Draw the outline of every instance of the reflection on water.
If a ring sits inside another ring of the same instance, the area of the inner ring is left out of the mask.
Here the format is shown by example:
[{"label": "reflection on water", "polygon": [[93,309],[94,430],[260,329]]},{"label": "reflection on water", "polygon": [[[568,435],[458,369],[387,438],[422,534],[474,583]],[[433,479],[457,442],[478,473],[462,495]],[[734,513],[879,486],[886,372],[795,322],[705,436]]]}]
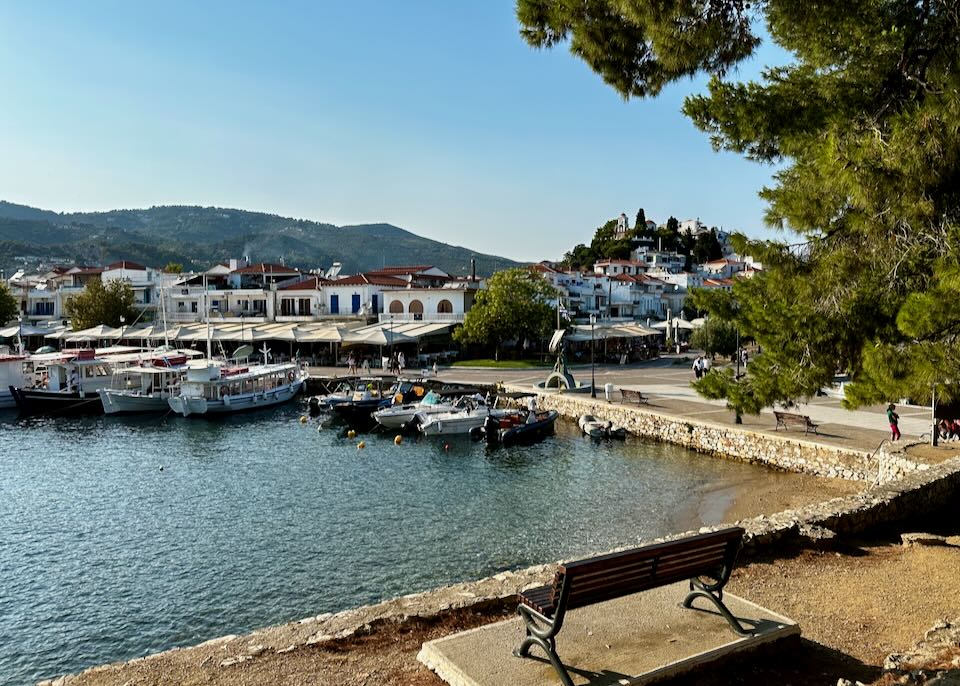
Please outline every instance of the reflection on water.
[{"label": "reflection on water", "polygon": [[536,446],[489,450],[466,439],[406,440],[397,447],[390,436],[367,436],[364,451],[335,432],[298,423],[301,407],[292,406],[217,420],[146,417],[18,420],[11,414],[0,415],[0,570],[5,586],[0,598],[0,681],[22,683],[266,625],[348,607],[533,564],[605,550],[667,533],[692,512],[723,513],[699,495],[706,484],[733,483],[757,472],[756,468],[703,457],[674,447],[636,441],[596,443],[581,437],[573,424],[558,424],[558,435]]}]

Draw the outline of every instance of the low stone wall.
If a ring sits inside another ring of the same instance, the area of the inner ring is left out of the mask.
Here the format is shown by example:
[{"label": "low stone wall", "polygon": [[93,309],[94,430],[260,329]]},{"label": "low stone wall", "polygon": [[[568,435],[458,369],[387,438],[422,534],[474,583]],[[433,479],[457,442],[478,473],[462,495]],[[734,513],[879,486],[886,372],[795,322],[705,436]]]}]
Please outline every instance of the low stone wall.
[{"label": "low stone wall", "polygon": [[609,403],[595,399],[568,394],[539,394],[538,405],[544,409],[555,409],[563,416],[575,420],[585,414],[592,414],[626,428],[632,434],[685,447],[697,451],[786,470],[822,476],[872,483],[877,480],[877,461],[864,452],[825,445],[810,441],[770,435],[725,425],[677,417],[660,413],[644,407]]}]

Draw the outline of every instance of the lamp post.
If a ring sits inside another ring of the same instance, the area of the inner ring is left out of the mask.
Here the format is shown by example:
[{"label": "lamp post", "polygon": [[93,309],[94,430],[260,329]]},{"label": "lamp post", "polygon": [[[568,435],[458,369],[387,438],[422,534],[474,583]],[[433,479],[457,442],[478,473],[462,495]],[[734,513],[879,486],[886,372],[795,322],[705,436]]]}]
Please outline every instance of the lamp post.
[{"label": "lamp post", "polygon": [[118,345],[121,341],[122,343],[123,336],[123,332],[125,321],[125,316],[121,315],[119,319],[120,323],[120,333],[118,341]]},{"label": "lamp post", "polygon": [[594,328],[596,321],[596,314],[590,314],[591,336],[591,398],[596,398],[595,377],[595,362],[594,351],[595,347],[594,340]]},{"label": "lamp post", "polygon": [[394,331],[393,322],[394,318],[392,312],[389,317],[390,325],[389,332],[390,330],[390,340],[389,357],[390,363],[392,366],[393,360]]}]

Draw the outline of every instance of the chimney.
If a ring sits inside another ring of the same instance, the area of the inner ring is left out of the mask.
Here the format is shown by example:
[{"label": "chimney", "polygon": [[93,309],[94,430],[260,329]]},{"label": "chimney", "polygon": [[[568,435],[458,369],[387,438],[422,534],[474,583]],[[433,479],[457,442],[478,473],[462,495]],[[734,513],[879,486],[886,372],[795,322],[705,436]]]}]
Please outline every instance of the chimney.
[{"label": "chimney", "polygon": [[476,272],[475,259],[473,258],[472,257],[470,261],[471,265],[471,280],[472,282],[476,282]]}]

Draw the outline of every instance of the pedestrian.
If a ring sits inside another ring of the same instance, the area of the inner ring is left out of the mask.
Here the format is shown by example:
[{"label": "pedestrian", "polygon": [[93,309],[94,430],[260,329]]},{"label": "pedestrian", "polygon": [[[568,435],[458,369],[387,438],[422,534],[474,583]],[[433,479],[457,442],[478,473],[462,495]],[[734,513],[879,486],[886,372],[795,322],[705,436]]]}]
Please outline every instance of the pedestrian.
[{"label": "pedestrian", "polygon": [[701,371],[701,375],[704,376],[710,371],[712,365],[711,360],[709,356],[703,356],[702,358]]},{"label": "pedestrian", "polygon": [[696,358],[693,364],[692,368],[695,375],[695,378],[699,380],[702,376],[703,372],[703,357],[701,356]]},{"label": "pedestrian", "polygon": [[350,375],[354,375],[357,373],[356,360],[354,354],[351,352],[348,356],[347,360],[348,368],[348,372]]},{"label": "pedestrian", "polygon": [[746,349],[741,350],[741,360],[743,368],[746,369],[748,365],[748,353]]},{"label": "pedestrian", "polygon": [[433,373],[433,377],[438,375],[438,365],[436,360],[434,360],[432,368]]},{"label": "pedestrian", "polygon": [[405,366],[405,359],[404,354],[400,351],[397,356],[397,363],[398,375],[402,374],[403,370]]},{"label": "pedestrian", "polygon": [[369,356],[364,356],[361,366],[364,375],[369,375],[370,371],[370,360]]},{"label": "pedestrian", "polygon": [[887,409],[887,416],[891,431],[891,440],[894,441],[901,439],[901,434],[898,426],[899,416],[895,411],[895,405],[891,403]]}]

